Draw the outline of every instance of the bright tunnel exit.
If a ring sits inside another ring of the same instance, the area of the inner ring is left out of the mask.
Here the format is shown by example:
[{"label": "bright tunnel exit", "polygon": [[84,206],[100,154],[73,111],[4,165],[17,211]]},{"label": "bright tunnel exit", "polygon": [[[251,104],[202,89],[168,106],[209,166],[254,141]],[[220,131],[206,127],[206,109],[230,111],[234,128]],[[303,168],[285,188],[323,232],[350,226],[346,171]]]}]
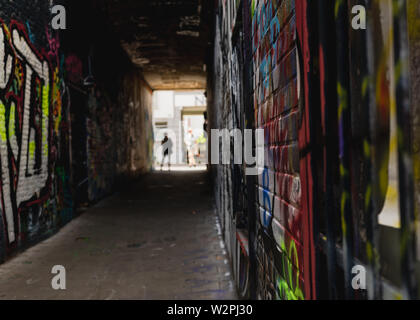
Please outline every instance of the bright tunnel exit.
[{"label": "bright tunnel exit", "polygon": [[205,126],[207,114],[207,109],[206,98],[203,90],[183,91],[156,90],[153,94],[153,125],[155,140],[154,139],[153,165],[155,170],[205,170],[207,161],[207,134],[205,130]]}]

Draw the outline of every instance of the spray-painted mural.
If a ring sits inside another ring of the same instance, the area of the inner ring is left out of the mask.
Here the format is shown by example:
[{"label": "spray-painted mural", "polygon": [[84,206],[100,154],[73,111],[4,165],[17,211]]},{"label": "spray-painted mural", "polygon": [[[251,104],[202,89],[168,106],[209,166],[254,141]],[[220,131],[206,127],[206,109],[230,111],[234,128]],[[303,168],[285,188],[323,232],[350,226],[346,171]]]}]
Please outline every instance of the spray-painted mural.
[{"label": "spray-painted mural", "polygon": [[[221,219],[228,251],[235,252],[235,248],[246,248],[240,254],[232,255],[234,272],[239,289],[245,277],[250,296],[260,299],[341,299],[414,298],[418,296],[417,276],[419,268],[415,239],[418,234],[414,208],[412,129],[413,106],[410,102],[418,94],[409,88],[417,82],[410,79],[409,57],[408,53],[411,33],[411,51],[415,50],[415,1],[389,0],[362,1],[248,0],[235,2],[234,8],[225,1],[219,1],[216,14],[213,77],[209,87],[210,101],[215,111],[210,121],[211,128],[265,128],[265,164],[259,177],[242,182],[235,180],[235,170],[222,165],[215,168],[215,188],[218,212]],[[239,237],[235,211],[237,183],[242,188],[248,204],[240,209],[246,219]],[[363,4],[367,13],[367,30],[352,29],[352,6]],[[366,289],[354,288],[352,269],[360,265],[367,271]],[[235,46],[238,35],[242,37],[240,57]],[[237,114],[244,119],[245,125],[235,121]],[[236,73],[238,61],[243,74],[238,77]],[[238,86],[242,90],[237,98]],[[411,58],[412,67],[417,62]]]},{"label": "spray-painted mural", "polygon": [[[230,88],[219,99],[224,107],[219,119],[213,120],[213,125],[222,128],[234,129],[256,128],[265,129],[265,166],[257,180],[251,183],[244,175],[242,166],[234,165],[230,167],[218,168],[218,178],[222,181],[216,191],[220,196],[219,208],[227,246],[233,260],[239,292],[247,292],[251,286],[250,277],[249,245],[254,245],[256,264],[256,292],[259,299],[304,299],[303,256],[303,238],[301,200],[301,188],[298,137],[299,105],[298,88],[298,62],[296,17],[294,1],[284,1],[280,3],[269,1],[238,3],[233,13],[224,1],[220,3],[217,28],[216,33],[221,33],[225,51],[230,54],[227,58],[215,63],[226,63],[218,69],[222,80],[233,85],[222,85],[221,88]],[[242,27],[248,39],[238,39]],[[248,210],[255,210],[255,214],[251,215],[255,221],[249,221]],[[230,36],[238,45],[232,47],[228,40]],[[243,195],[252,195],[255,187],[256,196],[243,198]],[[245,41],[245,45],[251,40],[249,47],[241,47]],[[242,22],[242,13],[249,18]],[[255,239],[249,239],[249,234],[255,234]],[[218,97],[218,90],[213,93]],[[249,206],[249,201],[256,201]],[[237,70],[248,70],[242,73]],[[246,83],[248,78],[252,84]]]},{"label": "spray-painted mural", "polygon": [[257,214],[259,219],[257,237],[258,280],[257,285],[258,297],[264,299],[304,299],[303,274],[304,267],[303,258],[303,238],[301,200],[301,186],[298,142],[299,98],[297,84],[299,80],[297,69],[298,53],[296,43],[296,17],[294,1],[284,1],[279,4],[261,1],[254,5],[253,28],[254,102],[256,127],[265,129],[266,162],[262,175],[258,176]]},{"label": "spray-painted mural", "polygon": [[86,140],[88,181],[88,201],[96,201],[108,195],[112,192],[118,177],[125,176],[136,176],[149,170],[152,164],[153,146],[153,131],[151,125],[151,111],[152,93],[141,77],[141,73],[133,72],[125,75],[121,84],[121,90],[116,101],[111,99],[107,91],[97,86],[88,94],[86,130],[87,134]]},{"label": "spray-painted mural", "polygon": [[16,21],[11,21],[8,25],[0,19],[0,143],[1,179],[2,239],[2,250],[7,250],[38,236],[71,219],[71,196],[68,186],[68,177],[65,171],[69,155],[64,131],[67,125],[67,107],[65,97],[65,87],[61,70],[61,59],[58,53],[58,38],[51,39],[47,31],[47,38],[51,40],[49,48],[38,48],[32,42],[24,25]]},{"label": "spray-painted mural", "polygon": [[[19,250],[48,237],[73,218],[76,210],[99,200],[115,190],[117,180],[130,178],[148,170],[151,166],[153,133],[151,127],[151,102],[152,92],[143,79],[140,70],[133,70],[131,62],[118,43],[98,36],[93,39],[91,34],[78,33],[83,23],[97,23],[90,21],[78,21],[73,23],[73,29],[60,33],[50,28],[51,14],[48,5],[54,2],[21,0],[6,4],[0,2],[0,236],[0,263]],[[95,49],[107,47],[107,54],[103,55],[101,50]],[[109,65],[109,58],[116,63]],[[33,16],[33,7],[38,10]]]}]

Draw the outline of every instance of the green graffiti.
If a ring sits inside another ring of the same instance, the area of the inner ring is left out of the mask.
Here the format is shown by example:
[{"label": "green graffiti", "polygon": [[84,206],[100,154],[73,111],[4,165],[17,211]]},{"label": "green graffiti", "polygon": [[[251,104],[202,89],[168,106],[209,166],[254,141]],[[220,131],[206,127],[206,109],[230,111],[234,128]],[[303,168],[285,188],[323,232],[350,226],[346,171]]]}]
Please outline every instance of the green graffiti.
[{"label": "green graffiti", "polygon": [[[283,270],[287,270],[287,275],[281,275],[277,280],[277,285],[278,295],[280,292],[280,298],[288,300],[304,300],[304,295],[302,290],[300,287],[300,278],[299,263],[298,254],[296,246],[296,243],[292,240],[287,251],[285,243],[284,241],[280,244],[281,250],[284,254],[282,260],[283,266]],[[296,285],[293,284],[293,276],[295,270],[296,276]],[[295,262],[295,266],[293,266],[293,262]],[[288,278],[288,281],[284,280]]]}]

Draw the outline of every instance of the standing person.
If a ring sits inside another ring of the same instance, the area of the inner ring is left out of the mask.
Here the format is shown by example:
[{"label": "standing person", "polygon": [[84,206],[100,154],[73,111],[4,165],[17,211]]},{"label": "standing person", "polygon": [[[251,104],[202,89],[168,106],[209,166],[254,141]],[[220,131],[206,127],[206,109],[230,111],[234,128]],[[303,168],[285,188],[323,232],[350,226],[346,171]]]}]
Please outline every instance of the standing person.
[{"label": "standing person", "polygon": [[170,157],[172,153],[172,142],[170,138],[168,137],[167,133],[164,134],[164,138],[161,142],[163,155],[162,158],[161,167],[161,171],[162,171],[164,164],[165,158],[168,157],[168,169],[170,172]]},{"label": "standing person", "polygon": [[185,140],[186,146],[187,147],[188,161],[189,167],[196,166],[194,150],[194,143],[195,143],[193,134],[192,129],[189,129]]}]

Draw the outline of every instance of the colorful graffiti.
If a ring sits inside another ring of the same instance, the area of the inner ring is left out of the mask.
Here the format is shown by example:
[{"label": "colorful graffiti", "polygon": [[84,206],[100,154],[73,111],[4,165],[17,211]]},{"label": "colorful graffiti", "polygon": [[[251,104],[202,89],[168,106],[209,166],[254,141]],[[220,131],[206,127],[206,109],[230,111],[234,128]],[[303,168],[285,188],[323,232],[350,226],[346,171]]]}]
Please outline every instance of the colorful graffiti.
[{"label": "colorful graffiti", "polygon": [[[50,235],[72,219],[76,210],[99,200],[114,191],[118,178],[125,179],[135,177],[149,169],[152,162],[153,134],[151,116],[152,90],[144,80],[141,71],[135,69],[117,41],[111,44],[106,37],[92,39],[92,34],[81,33],[83,22],[65,34],[52,29],[49,23],[49,5],[43,2],[19,1],[11,4],[0,5],[2,18],[6,21],[0,20],[0,241],[0,263],[19,249],[26,247]],[[107,47],[107,55],[95,49]],[[31,7],[37,8],[36,14],[32,14]],[[116,63],[109,65],[110,59]],[[16,20],[8,20],[13,16]]]},{"label": "colorful graffiti", "polygon": [[[246,210],[248,233],[246,264],[249,274],[250,296],[262,299],[356,299],[411,298],[419,296],[415,271],[418,266],[418,249],[415,244],[417,219],[414,208],[415,195],[413,177],[417,181],[418,158],[413,160],[413,153],[418,155],[418,140],[412,131],[417,132],[418,120],[410,99],[416,101],[418,93],[412,90],[418,83],[418,67],[410,70],[408,60],[416,67],[418,61],[407,53],[416,55],[417,49],[413,44],[418,37],[415,30],[418,1],[388,0],[363,1],[368,16],[367,31],[353,30],[351,26],[351,6],[360,5],[360,1],[296,1],[246,0],[237,2],[234,10],[227,10],[225,1],[219,1],[217,12],[215,56],[212,101],[215,115],[209,124],[215,128],[241,127],[235,123],[236,114],[243,114],[248,127],[265,129],[265,164],[261,174],[253,184],[242,185],[247,198],[256,200],[241,210]],[[236,217],[229,205],[235,197],[235,184],[239,183],[227,168],[217,168],[215,193],[220,200],[217,208],[224,225],[225,242],[231,242],[231,234],[236,232],[235,223],[229,223],[229,217]],[[355,265],[363,265],[368,272],[367,290],[355,290],[352,286],[352,270]],[[242,35],[243,51],[238,58],[234,45],[238,34]],[[238,81],[235,70],[239,60],[247,72]],[[236,95],[237,87],[245,88],[240,96]],[[226,87],[233,93],[228,97]]]},{"label": "colorful graffiti", "polygon": [[[213,125],[222,128],[234,128],[242,130],[247,127],[261,128],[265,129],[265,165],[262,169],[263,174],[253,183],[257,190],[254,204],[249,205],[248,199],[252,199],[249,181],[242,177],[240,166],[218,168],[218,178],[222,181],[216,191],[220,198],[218,206],[229,253],[236,247],[241,254],[232,258],[239,261],[233,265],[247,266],[248,270],[245,274],[238,266],[234,273],[240,277],[247,273],[247,283],[252,286],[251,265],[252,257],[247,256],[252,250],[248,246],[254,246],[254,240],[243,241],[244,237],[255,233],[256,270],[256,287],[257,297],[264,299],[301,299],[305,298],[304,275],[304,250],[303,213],[301,207],[301,187],[298,136],[299,122],[299,89],[297,31],[297,21],[295,1],[249,1],[241,6],[239,1],[233,11],[228,10],[223,1],[219,6],[220,29],[216,31],[222,38],[223,52],[230,52],[229,57],[218,62],[224,64],[220,69],[220,77],[218,81],[228,85],[223,85],[221,97],[224,107],[219,119],[213,119]],[[250,28],[244,32],[250,37],[250,46],[243,50],[234,43],[244,41],[247,45],[249,39],[240,39],[236,31],[242,28]],[[228,41],[229,33],[222,27],[230,12],[233,20],[232,27],[232,42]],[[242,88],[247,87],[248,75],[238,71],[243,69],[242,65],[250,69],[252,75],[250,87],[252,92],[244,92]],[[251,226],[249,210],[255,210],[255,229]],[[238,278],[238,288],[242,291],[243,287],[239,285],[244,282],[242,278]],[[241,22],[243,14],[249,16],[249,21]],[[252,105],[243,105],[245,101],[249,101]],[[253,112],[246,112],[249,107]],[[246,193],[247,198],[240,197]],[[241,217],[245,217],[240,225]]]},{"label": "colorful graffiti", "polygon": [[[301,197],[301,181],[300,176],[298,140],[299,100],[298,84],[300,80],[297,71],[298,59],[296,17],[296,9],[294,1],[284,1],[280,3],[259,1],[253,9],[253,47],[254,51],[253,64],[255,68],[254,78],[254,104],[257,127],[265,129],[266,163],[263,173],[259,178],[258,185],[259,193],[257,197],[261,228],[259,232],[261,238],[256,246],[261,246],[261,256],[263,273],[272,275],[256,285],[261,285],[260,297],[276,299],[303,299],[305,295],[303,276],[303,239]],[[268,293],[271,286],[276,294]]]},{"label": "colorful graffiti", "polygon": [[53,48],[38,50],[31,41],[24,25],[12,20],[9,26],[0,20],[0,128],[1,194],[2,216],[4,222],[5,248],[17,246],[26,240],[54,227],[58,222],[55,216],[58,206],[64,209],[70,203],[62,204],[61,199],[66,196],[64,191],[60,196],[56,194],[57,183],[53,182],[59,174],[61,180],[59,188],[66,188],[66,177],[62,169],[55,167],[56,162],[69,155],[63,149],[59,153],[60,134],[63,110],[62,105],[62,94],[64,87],[61,75],[56,41]]}]

